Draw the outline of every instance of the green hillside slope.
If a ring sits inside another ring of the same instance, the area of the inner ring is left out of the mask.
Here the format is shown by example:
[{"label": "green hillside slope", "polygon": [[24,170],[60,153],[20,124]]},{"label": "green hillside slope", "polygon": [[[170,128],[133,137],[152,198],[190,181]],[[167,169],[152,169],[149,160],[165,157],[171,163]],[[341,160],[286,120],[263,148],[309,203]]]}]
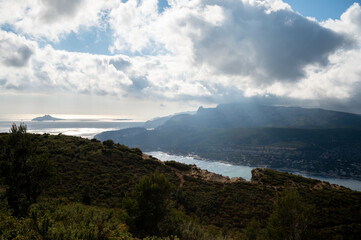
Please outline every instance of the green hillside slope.
[{"label": "green hillside slope", "polygon": [[[270,170],[256,169],[253,173],[252,181],[248,182],[241,179],[230,179],[203,171],[195,167],[171,162],[164,163],[142,153],[139,149],[133,149],[107,141],[103,143],[98,141],[60,135],[54,136],[29,134],[36,155],[46,154],[55,167],[57,174],[55,183],[42,193],[38,204],[33,205],[28,217],[21,219],[12,216],[1,203],[1,214],[5,217],[0,220],[0,234],[8,234],[11,229],[18,229],[17,235],[29,228],[37,237],[41,233],[51,239],[55,239],[48,236],[57,236],[56,231],[69,228],[62,219],[67,219],[62,214],[68,210],[68,216],[78,216],[79,223],[73,223],[73,229],[92,232],[94,238],[81,237],[77,239],[131,239],[129,230],[133,236],[144,237],[148,233],[137,225],[139,211],[128,204],[139,199],[139,183],[156,171],[163,175],[175,187],[170,189],[170,205],[163,205],[167,209],[165,218],[158,227],[156,233],[163,236],[177,235],[184,239],[246,239],[243,230],[251,223],[259,223],[259,233],[270,234],[270,216],[276,216],[274,203],[293,195],[287,195],[283,198],[277,197],[283,192],[294,188],[297,192],[296,200],[301,199],[305,206],[313,206],[309,212],[312,221],[307,220],[307,239],[332,239],[337,236],[346,239],[358,239],[361,229],[361,193],[344,188],[289,174]],[[0,134],[0,151],[1,161],[5,161],[6,152],[9,151],[8,134]],[[4,184],[1,188],[2,195],[7,188]],[[83,202],[80,206],[75,202]],[[69,219],[69,224],[74,220]]]}]

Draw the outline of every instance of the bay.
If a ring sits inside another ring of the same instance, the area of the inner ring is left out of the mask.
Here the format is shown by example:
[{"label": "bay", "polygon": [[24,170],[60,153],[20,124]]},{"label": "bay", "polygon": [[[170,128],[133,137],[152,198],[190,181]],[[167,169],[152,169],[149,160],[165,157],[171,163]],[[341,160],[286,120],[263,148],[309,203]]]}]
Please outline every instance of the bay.
[{"label": "bay", "polygon": [[[190,164],[194,164],[201,168],[224,176],[233,177],[242,177],[248,181],[252,178],[251,172],[254,167],[245,166],[239,165],[234,165],[222,162],[216,161],[210,161],[201,159],[197,159],[197,157],[191,156],[183,156],[168,154],[163,152],[157,151],[147,152],[146,154],[150,155],[162,161],[168,161],[173,160],[181,163]],[[303,176],[309,178],[316,179],[334,184],[340,185],[357,191],[361,191],[361,181],[350,179],[331,178],[327,177],[311,175],[306,174],[297,172],[289,172],[291,173]]]}]

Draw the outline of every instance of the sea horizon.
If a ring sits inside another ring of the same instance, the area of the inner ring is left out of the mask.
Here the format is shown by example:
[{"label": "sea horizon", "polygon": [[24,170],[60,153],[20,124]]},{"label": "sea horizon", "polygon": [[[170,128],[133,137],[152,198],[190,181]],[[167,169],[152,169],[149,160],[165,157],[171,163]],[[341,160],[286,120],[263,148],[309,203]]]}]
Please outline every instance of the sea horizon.
[{"label": "sea horizon", "polygon": [[[27,113],[25,114],[0,114],[0,121],[28,122],[37,117],[41,117],[45,115],[49,115],[53,117],[63,119],[61,120],[56,120],[59,121],[120,121],[139,122],[143,122],[148,120],[146,119],[140,119],[133,116],[114,114],[115,115],[103,114],[60,114],[42,113],[38,114],[34,113]],[[47,122],[51,122],[53,121],[49,121]]]},{"label": "sea horizon", "polygon": [[58,114],[50,115],[53,117],[64,119],[63,120],[49,121],[32,121],[33,118],[45,115],[33,114],[9,114],[0,116],[0,133],[8,133],[13,123],[17,124],[24,123],[27,127],[28,133],[42,134],[46,133],[54,135],[61,134],[67,135],[87,138],[91,139],[96,135],[102,132],[107,131],[119,130],[125,128],[143,126],[144,121],[127,118],[119,115],[74,115]]}]

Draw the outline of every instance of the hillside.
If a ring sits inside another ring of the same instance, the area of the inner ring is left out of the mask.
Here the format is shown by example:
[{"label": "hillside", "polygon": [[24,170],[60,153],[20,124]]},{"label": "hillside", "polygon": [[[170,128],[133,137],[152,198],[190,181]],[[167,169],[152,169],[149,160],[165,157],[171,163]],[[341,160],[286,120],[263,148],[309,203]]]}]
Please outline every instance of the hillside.
[{"label": "hillside", "polygon": [[[57,174],[57,178],[55,184],[43,193],[41,199],[64,199],[59,207],[63,209],[84,209],[85,213],[89,207],[83,206],[74,206],[72,202],[84,202],[84,194],[86,193],[92,206],[93,211],[101,213],[105,211],[122,211],[126,206],[124,200],[133,194],[136,185],[144,176],[148,176],[157,170],[160,174],[164,174],[175,187],[171,197],[175,208],[173,212],[182,215],[181,219],[192,225],[203,228],[202,232],[217,234],[226,234],[229,239],[240,239],[242,230],[250,224],[253,218],[260,223],[261,229],[266,228],[268,219],[274,210],[274,203],[277,199],[277,195],[286,189],[295,189],[302,198],[302,202],[315,206],[308,232],[308,239],[331,239],[336,236],[346,239],[358,239],[361,229],[361,193],[344,188],[290,174],[264,169],[255,169],[250,182],[240,179],[230,179],[203,171],[192,166],[171,162],[164,163],[144,154],[138,149],[132,149],[122,145],[114,144],[110,141],[102,142],[67,136],[38,135],[30,134],[31,140],[35,147],[37,155],[46,154],[54,164]],[[7,134],[0,134],[0,156],[5,156]],[[184,230],[171,230],[168,225],[167,235],[178,231],[178,235],[185,234]],[[49,210],[48,216],[52,219],[57,219],[53,212]],[[129,224],[123,214],[121,219]],[[175,221],[176,226],[186,226]],[[131,229],[136,237],[137,232]],[[183,239],[193,239],[187,237]]]}]

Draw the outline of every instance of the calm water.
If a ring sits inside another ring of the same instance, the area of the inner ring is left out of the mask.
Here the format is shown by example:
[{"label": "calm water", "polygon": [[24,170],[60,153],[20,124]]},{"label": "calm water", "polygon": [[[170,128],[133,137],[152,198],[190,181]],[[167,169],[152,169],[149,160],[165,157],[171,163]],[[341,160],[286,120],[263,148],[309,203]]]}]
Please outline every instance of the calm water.
[{"label": "calm water", "polygon": [[[209,161],[197,159],[191,156],[182,156],[172,155],[162,152],[157,151],[153,152],[148,152],[146,153],[163,161],[174,160],[181,163],[190,164],[194,164],[203,169],[226,176],[233,177],[241,177],[249,181],[251,178],[251,173],[252,167],[237,165],[233,165],[225,163],[214,161]],[[292,173],[304,176],[310,178],[317,179],[322,181],[326,181],[330,183],[344,186],[354,190],[361,191],[361,181],[345,179],[331,178],[309,175],[304,174],[296,172],[290,172]]]},{"label": "calm water", "polygon": [[[105,131],[117,130],[132,127],[142,126],[144,124],[141,122],[134,122],[112,121],[103,121],[89,120],[79,121],[67,120],[65,121],[47,121],[41,122],[31,121],[27,121],[23,122],[28,126],[28,132],[33,133],[37,133],[41,134],[46,133],[53,134],[57,134],[61,133],[65,135],[69,135],[82,137],[92,139],[95,135]],[[18,121],[0,121],[0,132],[8,132],[13,122],[14,122],[18,125],[21,123]]]}]

